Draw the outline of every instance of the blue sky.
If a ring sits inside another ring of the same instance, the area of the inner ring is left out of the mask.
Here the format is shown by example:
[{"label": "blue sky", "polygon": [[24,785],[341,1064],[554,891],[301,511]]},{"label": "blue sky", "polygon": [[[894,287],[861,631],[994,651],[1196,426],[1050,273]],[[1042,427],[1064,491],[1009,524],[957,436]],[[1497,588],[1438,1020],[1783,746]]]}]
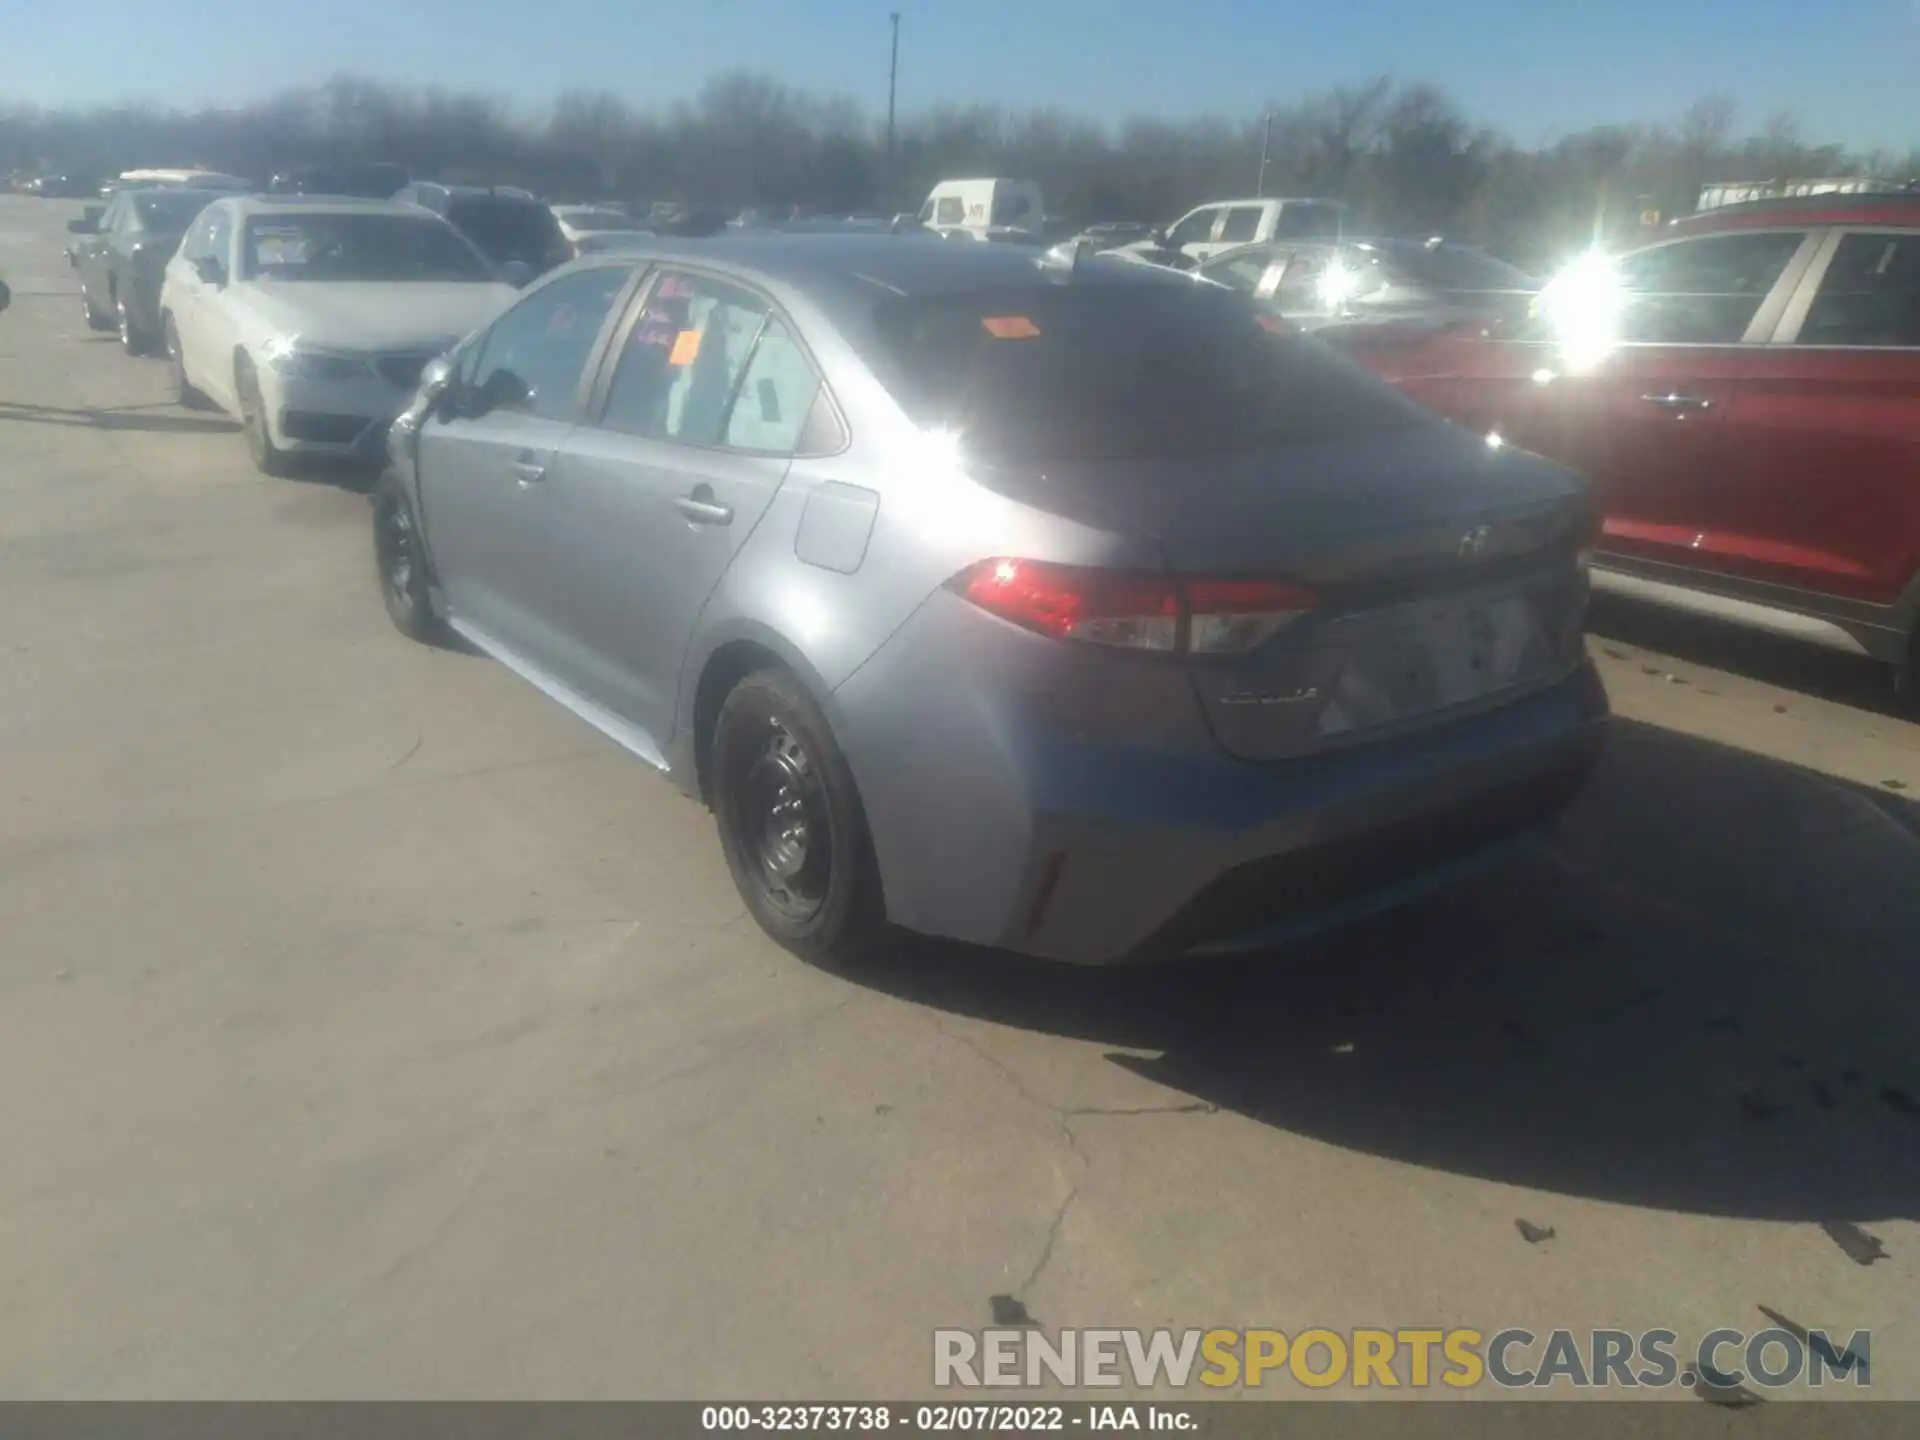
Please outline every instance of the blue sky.
[{"label": "blue sky", "polygon": [[1256,114],[1267,100],[1385,72],[1440,81],[1478,118],[1530,143],[1601,121],[1666,120],[1703,93],[1730,92],[1753,127],[1778,107],[1798,111],[1808,138],[1893,147],[1920,145],[1920,0],[1365,0],[829,0],[384,0],[200,0],[191,6],[144,0],[9,0],[0,30],[0,99],[56,104],[138,96],[182,103],[243,100],[344,70],[398,81],[490,90],[533,108],[567,87],[608,88],[642,103],[682,98],[714,71],[742,66],[884,109],[889,9],[903,11],[900,94],[905,111],[946,100],[1056,106],[1106,120],[1142,110],[1167,115]]}]

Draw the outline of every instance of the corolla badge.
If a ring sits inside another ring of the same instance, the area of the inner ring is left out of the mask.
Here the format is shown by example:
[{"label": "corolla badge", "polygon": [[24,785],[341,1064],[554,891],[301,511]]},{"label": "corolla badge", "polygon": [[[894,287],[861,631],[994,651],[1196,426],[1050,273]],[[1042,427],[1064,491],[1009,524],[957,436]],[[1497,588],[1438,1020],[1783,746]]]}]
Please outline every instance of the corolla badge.
[{"label": "corolla badge", "polygon": [[1465,531],[1459,539],[1457,551],[1458,557],[1463,560],[1474,560],[1480,558],[1487,549],[1492,533],[1492,527],[1487,525],[1477,525]]}]

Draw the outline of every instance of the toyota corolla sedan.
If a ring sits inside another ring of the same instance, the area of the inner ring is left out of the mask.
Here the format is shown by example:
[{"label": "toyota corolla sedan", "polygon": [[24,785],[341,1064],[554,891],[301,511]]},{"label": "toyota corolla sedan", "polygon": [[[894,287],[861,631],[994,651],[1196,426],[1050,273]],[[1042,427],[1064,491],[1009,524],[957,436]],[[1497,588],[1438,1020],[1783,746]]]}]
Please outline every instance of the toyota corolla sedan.
[{"label": "toyota corolla sedan", "polygon": [[394,463],[375,494],[375,551],[388,611],[410,636],[462,636],[707,803],[745,906],[771,937],[803,956],[846,962],[898,928],[1086,964],[1252,945],[1405,899],[1553,818],[1589,774],[1608,704],[1581,642],[1595,511],[1571,473],[1445,423],[1226,289],[1121,261],[906,236],[747,235],[712,241],[651,239],[559,269],[430,373],[389,443]]},{"label": "toyota corolla sedan", "polygon": [[180,404],[217,406],[240,420],[254,465],[266,475],[284,474],[297,453],[365,454],[375,449],[414,391],[424,365],[503,309],[519,293],[444,219],[420,207],[393,202],[341,198],[251,197],[218,200],[201,211],[167,266],[160,296],[160,328]]}]

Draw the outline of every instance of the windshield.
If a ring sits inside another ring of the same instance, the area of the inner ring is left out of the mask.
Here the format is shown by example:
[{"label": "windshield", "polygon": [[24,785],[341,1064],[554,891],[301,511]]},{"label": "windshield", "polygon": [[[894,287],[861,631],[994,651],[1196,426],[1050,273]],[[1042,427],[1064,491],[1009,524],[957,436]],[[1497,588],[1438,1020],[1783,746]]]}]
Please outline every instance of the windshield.
[{"label": "windshield", "polygon": [[379,213],[314,212],[250,217],[246,226],[243,258],[246,277],[276,281],[378,282],[488,282],[495,278],[485,263],[463,239],[438,219]]},{"label": "windshield", "polygon": [[205,193],[196,193],[192,189],[160,192],[135,197],[134,202],[138,216],[144,227],[157,231],[183,231],[193,219],[215,197]]},{"label": "windshield", "polygon": [[875,313],[883,379],[916,422],[963,433],[970,450],[988,457],[1031,459],[1172,456],[1251,449],[1284,440],[1332,438],[1419,421],[1423,412],[1337,354],[1258,314],[1245,298],[1220,289],[1152,284],[1051,286],[886,300]]},{"label": "windshield", "polygon": [[538,268],[564,257],[568,250],[552,213],[538,202],[491,197],[452,201],[446,218],[498,265],[518,260]]},{"label": "windshield", "polygon": [[1477,249],[1463,245],[1402,243],[1379,247],[1393,268],[1417,283],[1439,289],[1462,290],[1537,290],[1537,283],[1523,271]]}]

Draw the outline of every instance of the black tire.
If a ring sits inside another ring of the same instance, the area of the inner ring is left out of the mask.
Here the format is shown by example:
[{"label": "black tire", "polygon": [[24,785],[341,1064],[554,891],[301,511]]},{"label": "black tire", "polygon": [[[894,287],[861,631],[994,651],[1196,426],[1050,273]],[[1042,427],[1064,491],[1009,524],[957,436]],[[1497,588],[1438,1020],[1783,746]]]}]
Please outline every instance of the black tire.
[{"label": "black tire", "polygon": [[119,339],[123,351],[130,356],[139,357],[150,353],[152,347],[150,337],[138,327],[123,297],[115,296],[115,302]]},{"label": "black tire", "polygon": [[771,668],[748,675],[728,694],[717,716],[710,755],[711,793],[723,852],[739,893],[756,922],[777,943],[810,962],[844,969],[875,958],[886,947],[888,929],[877,864],[854,778],[820,708],[790,672]]},{"label": "black tire", "polygon": [[173,317],[169,314],[163,317],[163,344],[170,368],[176,403],[189,410],[205,410],[210,408],[207,398],[188,381],[184,367],[179,338]]},{"label": "black tire", "polygon": [[83,284],[82,298],[85,323],[90,330],[98,332],[115,329],[115,322],[112,316],[103,313],[94,306],[90,293]]},{"label": "black tire", "polygon": [[249,454],[258,472],[269,477],[282,478],[293,472],[292,457],[276,446],[272,440],[255,370],[250,360],[243,355],[235,359],[235,395]]},{"label": "black tire", "polygon": [[408,637],[425,644],[443,646],[449,642],[449,631],[434,610],[430,598],[431,572],[425,544],[414,507],[404,487],[390,473],[382,477],[372,494],[373,535],[376,572],[386,609],[395,626]]}]

